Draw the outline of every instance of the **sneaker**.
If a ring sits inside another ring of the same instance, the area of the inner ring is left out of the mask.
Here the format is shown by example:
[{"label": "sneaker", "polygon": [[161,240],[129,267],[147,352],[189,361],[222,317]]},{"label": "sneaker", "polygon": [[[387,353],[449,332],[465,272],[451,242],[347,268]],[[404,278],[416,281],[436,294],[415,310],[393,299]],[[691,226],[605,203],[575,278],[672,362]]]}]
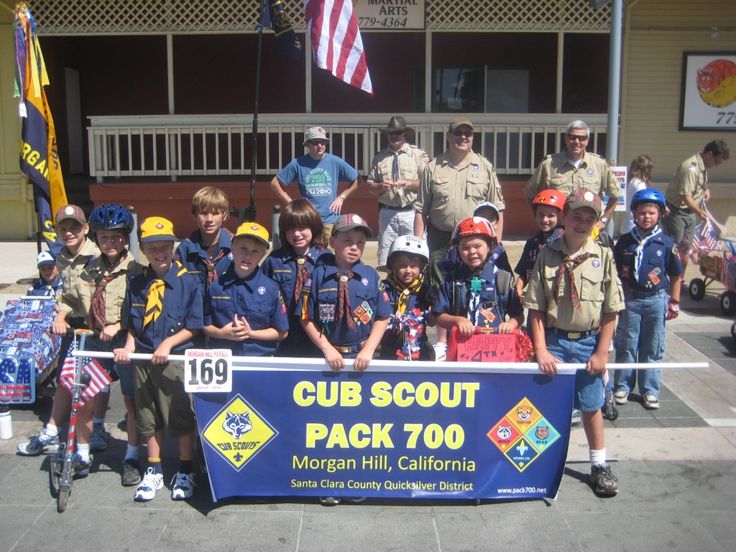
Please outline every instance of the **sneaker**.
[{"label": "sneaker", "polygon": [[609,465],[605,464],[603,465],[596,465],[591,467],[591,482],[595,494],[602,497],[611,497],[616,495],[618,491],[617,479],[613,474]]},{"label": "sneaker", "polygon": [[125,459],[122,466],[121,484],[124,486],[134,486],[141,482],[140,466],[138,461],[134,459]]},{"label": "sneaker", "polygon": [[28,442],[17,444],[17,454],[24,456],[37,456],[43,453],[54,453],[58,451],[59,445],[59,439],[58,435],[54,436],[49,436],[42,431],[38,434],[31,437]]},{"label": "sneaker", "polygon": [[177,472],[172,479],[172,489],[171,496],[172,500],[185,500],[192,497],[194,489],[194,473],[186,474],[181,472]]},{"label": "sneaker", "polygon": [[137,502],[146,502],[154,499],[157,491],[163,488],[163,474],[155,472],[153,468],[149,467],[146,471],[141,482],[136,489],[134,499]]},{"label": "sneaker", "polygon": [[643,406],[647,409],[654,410],[660,408],[660,404],[657,396],[652,393],[646,393],[643,398]]},{"label": "sneaker", "polygon": [[433,345],[435,356],[435,361],[445,361],[447,354],[447,342],[438,342]]},{"label": "sneaker", "polygon": [[625,405],[628,401],[629,392],[626,388],[618,387],[614,393],[614,397],[616,405]]},{"label": "sneaker", "polygon": [[[72,475],[74,479],[79,479],[86,478],[89,474],[91,462],[89,461],[84,461],[79,454],[75,452],[72,456]],[[53,464],[53,468],[56,476],[61,478],[64,462],[64,454],[60,451],[56,456],[55,462]]]},{"label": "sneaker", "polygon": [[618,417],[618,411],[615,405],[614,392],[609,389],[605,389],[605,400],[603,410],[603,414],[604,418],[614,422]]},{"label": "sneaker", "polygon": [[108,446],[105,430],[103,424],[94,424],[93,430],[90,441],[90,452],[98,452],[106,450]]},{"label": "sneaker", "polygon": [[572,411],[571,418],[571,426],[576,426],[581,424],[582,422],[582,414],[581,410],[577,409],[573,409]]},{"label": "sneaker", "polygon": [[319,500],[321,505],[330,507],[333,506],[339,505],[341,501],[341,498],[337,497],[320,497]]}]

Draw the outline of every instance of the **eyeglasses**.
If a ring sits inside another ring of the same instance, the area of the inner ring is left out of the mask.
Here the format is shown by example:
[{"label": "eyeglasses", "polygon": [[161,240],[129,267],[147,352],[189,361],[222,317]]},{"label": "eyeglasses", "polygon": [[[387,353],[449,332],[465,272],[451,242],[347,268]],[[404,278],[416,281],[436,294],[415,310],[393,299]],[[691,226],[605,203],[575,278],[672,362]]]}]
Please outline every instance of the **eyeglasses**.
[{"label": "eyeglasses", "polygon": [[587,141],[589,137],[587,135],[585,136],[569,134],[567,134],[567,137],[569,141],[574,141],[583,142]]},{"label": "eyeglasses", "polygon": [[316,146],[320,145],[327,146],[328,142],[327,141],[319,140],[311,140],[307,142],[307,144],[312,146]]},{"label": "eyeglasses", "polygon": [[97,235],[97,241],[103,243],[108,243],[123,242],[125,239],[124,235],[118,234],[107,236],[103,236]]},{"label": "eyeglasses", "polygon": [[474,136],[473,131],[469,130],[456,130],[452,132],[454,136],[459,137],[471,138]]}]

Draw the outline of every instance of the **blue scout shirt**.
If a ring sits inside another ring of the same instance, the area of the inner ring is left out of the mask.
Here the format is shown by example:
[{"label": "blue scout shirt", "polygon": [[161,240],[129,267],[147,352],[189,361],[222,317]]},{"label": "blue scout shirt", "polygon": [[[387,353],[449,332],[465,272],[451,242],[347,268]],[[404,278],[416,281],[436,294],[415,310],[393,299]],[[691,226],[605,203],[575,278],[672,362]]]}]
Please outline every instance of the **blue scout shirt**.
[{"label": "blue scout shirt", "polygon": [[[277,283],[267,276],[258,267],[246,278],[239,278],[232,266],[214,282],[210,286],[206,293],[204,324],[221,328],[232,322],[235,314],[244,316],[253,330],[273,328],[281,332],[289,331],[289,323],[286,308]],[[248,339],[241,342],[231,340],[208,337],[208,348],[230,348],[235,356],[272,356],[279,346],[279,342]]]},{"label": "blue scout shirt", "polygon": [[33,280],[31,287],[27,290],[26,295],[31,296],[39,296],[52,297],[60,299],[63,289],[63,285],[60,275],[54,281],[49,284],[42,278],[37,278]]},{"label": "blue scout shirt", "polygon": [[351,269],[354,275],[348,282],[351,315],[355,323],[354,329],[349,328],[344,319],[336,323],[339,273],[334,261],[334,255],[326,253],[315,268],[308,291],[303,294],[302,300],[297,306],[303,320],[311,320],[326,336],[332,345],[355,349],[349,353],[357,353],[361,343],[368,338],[374,321],[387,319],[392,313],[390,304],[379,275],[374,269],[358,261]]},{"label": "blue scout shirt", "polygon": [[505,290],[497,290],[497,280],[500,269],[495,264],[503,252],[503,248],[499,246],[494,249],[485,265],[479,274],[474,275],[466,265],[461,263],[450,273],[440,286],[438,300],[433,309],[434,314],[447,313],[458,316],[466,316],[475,326],[492,328],[497,329],[501,322],[506,321],[506,316],[515,317],[523,314],[523,307],[513,287],[513,278],[509,273],[508,282]]},{"label": "blue scout shirt", "polygon": [[419,294],[409,294],[405,311],[401,316],[397,314],[397,301],[403,290],[395,288],[388,279],[383,282],[393,312],[381,343],[381,359],[431,359],[423,353],[428,352],[428,337],[426,333],[427,321],[431,308],[425,296],[421,302]]},{"label": "blue scout shirt", "polygon": [[358,178],[358,172],[340,157],[327,153],[321,160],[314,160],[309,154],[294,159],[275,176],[279,182],[286,186],[293,182],[297,182],[302,196],[310,201],[316,208],[325,224],[333,223],[339,215],[330,211],[329,207],[336,198],[339,181],[343,180],[351,183]]},{"label": "blue scout shirt", "polygon": [[641,252],[640,266],[638,276],[635,269],[638,241],[634,234],[636,227],[632,231],[620,237],[614,248],[614,257],[619,275],[625,291],[648,292],[654,293],[662,289],[669,290],[670,278],[683,274],[684,269],[677,253],[677,246],[669,236],[661,232],[648,239],[645,239]]},{"label": "blue scout shirt", "polygon": [[540,231],[531,238],[526,241],[520,258],[514,270],[514,271],[526,285],[529,282],[536,260],[540,250],[552,243],[557,239],[562,236],[563,229],[560,226],[547,233]]},{"label": "blue scout shirt", "polygon": [[[196,276],[192,275],[178,262],[173,262],[171,268],[163,277],[165,284],[162,311],[159,317],[144,328],[143,323],[149,287],[158,278],[149,267],[129,280],[123,307],[124,316],[121,321],[123,329],[129,329],[135,334],[136,352],[151,353],[159,346],[164,339],[175,334],[184,328],[194,331],[203,330],[203,299],[202,290]],[[172,349],[172,353],[180,353],[194,345],[191,340]]]},{"label": "blue scout shirt", "polygon": [[226,229],[222,228],[219,236],[217,252],[210,261],[210,255],[202,247],[200,230],[195,230],[187,239],[180,242],[175,254],[177,259],[186,267],[190,274],[197,275],[204,289],[207,288],[208,275],[211,270],[215,270],[218,275],[224,274],[232,262],[231,241],[232,234]]},{"label": "blue scout shirt", "polygon": [[[263,273],[272,279],[279,285],[289,316],[289,334],[285,340],[281,342],[280,350],[290,349],[290,352],[299,357],[298,353],[308,354],[314,349],[312,342],[305,334],[300,322],[300,317],[297,313],[297,302],[301,299],[294,294],[298,269],[297,256],[291,246],[287,245],[271,253],[261,266]],[[305,264],[310,278],[319,259],[327,250],[311,246],[305,255]]]}]

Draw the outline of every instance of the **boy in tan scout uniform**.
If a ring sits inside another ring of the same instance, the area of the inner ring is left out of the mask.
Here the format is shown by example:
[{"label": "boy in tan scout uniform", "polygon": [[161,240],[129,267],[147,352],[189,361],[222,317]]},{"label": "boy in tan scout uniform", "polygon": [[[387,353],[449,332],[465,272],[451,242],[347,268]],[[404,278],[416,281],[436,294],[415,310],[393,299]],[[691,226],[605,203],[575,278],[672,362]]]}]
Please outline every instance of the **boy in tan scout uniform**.
[{"label": "boy in tan scout uniform", "polygon": [[591,463],[591,482],[595,493],[600,496],[613,496],[618,493],[617,480],[606,461],[603,421],[601,409],[604,404],[604,388],[603,379],[618,312],[625,309],[623,294],[611,249],[600,245],[590,238],[591,231],[601,214],[601,202],[599,196],[588,190],[578,188],[566,202],[563,213],[564,233],[562,237],[540,251],[531,276],[524,304],[529,310],[529,324],[536,358],[541,371],[549,375],[555,375],[558,363],[585,363],[587,368],[576,372],[574,407],[583,411],[583,424],[588,443]]}]

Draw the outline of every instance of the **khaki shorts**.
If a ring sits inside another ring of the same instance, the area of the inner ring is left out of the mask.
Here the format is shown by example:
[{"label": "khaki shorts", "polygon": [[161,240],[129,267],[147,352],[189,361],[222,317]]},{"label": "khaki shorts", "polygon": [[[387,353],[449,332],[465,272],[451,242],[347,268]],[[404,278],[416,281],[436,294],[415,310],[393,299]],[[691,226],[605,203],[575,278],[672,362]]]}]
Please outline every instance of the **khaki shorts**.
[{"label": "khaki shorts", "polygon": [[[694,233],[695,227],[698,222],[698,216],[694,213],[688,213],[684,211],[675,209],[671,209],[670,214],[663,219],[663,227],[676,244],[680,244],[681,247],[691,243]],[[686,237],[686,242],[683,241]]]},{"label": "khaki shorts", "polygon": [[168,363],[164,365],[154,365],[149,361],[135,361],[135,389],[136,425],[138,430],[144,437],[149,438],[157,432],[167,429],[172,437],[177,438],[193,432],[196,427],[195,419],[189,396],[184,390],[182,365],[178,363]]}]

